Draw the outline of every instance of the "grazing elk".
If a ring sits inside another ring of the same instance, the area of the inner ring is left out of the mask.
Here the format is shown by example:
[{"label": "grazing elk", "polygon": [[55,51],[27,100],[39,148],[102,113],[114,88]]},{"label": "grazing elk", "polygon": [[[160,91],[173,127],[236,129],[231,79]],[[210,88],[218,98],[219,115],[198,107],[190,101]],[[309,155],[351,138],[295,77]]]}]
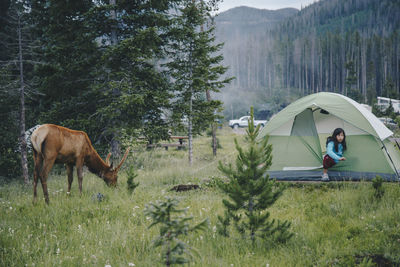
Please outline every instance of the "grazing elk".
[{"label": "grazing elk", "polygon": [[32,133],[31,140],[33,149],[34,161],[34,197],[33,201],[36,202],[37,196],[37,186],[38,178],[40,178],[46,203],[49,204],[49,199],[46,181],[49,173],[54,163],[65,163],[68,176],[68,194],[70,193],[73,176],[73,167],[76,166],[80,193],[82,193],[83,165],[87,166],[89,171],[97,175],[105,181],[108,186],[115,186],[117,182],[117,175],[119,170],[126,158],[129,152],[129,147],[126,151],[119,165],[115,168],[109,164],[110,153],[105,162],[101,158],[93,147],[89,138],[85,132],[72,130],[67,128],[51,124],[44,124],[39,127]]}]

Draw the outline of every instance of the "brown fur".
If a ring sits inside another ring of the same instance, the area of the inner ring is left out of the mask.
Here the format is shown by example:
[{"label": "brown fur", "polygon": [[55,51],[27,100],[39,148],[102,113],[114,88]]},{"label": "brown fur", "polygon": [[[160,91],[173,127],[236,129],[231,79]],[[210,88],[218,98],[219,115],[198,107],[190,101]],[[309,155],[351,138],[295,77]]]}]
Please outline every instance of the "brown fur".
[{"label": "brown fur", "polygon": [[85,132],[72,130],[67,128],[51,124],[46,124],[41,126],[32,133],[31,139],[33,148],[35,165],[34,172],[34,203],[38,195],[36,190],[38,179],[40,178],[46,203],[49,203],[49,200],[46,181],[49,173],[54,163],[65,163],[67,169],[68,179],[68,194],[70,193],[73,176],[73,167],[76,166],[80,193],[82,193],[83,165],[87,166],[90,171],[103,179],[110,186],[115,186],[117,182],[117,175],[120,168],[128,155],[129,149],[127,149],[123,158],[118,166],[114,168],[109,163],[110,153],[107,157],[106,162],[104,162],[93,147],[89,138]]}]

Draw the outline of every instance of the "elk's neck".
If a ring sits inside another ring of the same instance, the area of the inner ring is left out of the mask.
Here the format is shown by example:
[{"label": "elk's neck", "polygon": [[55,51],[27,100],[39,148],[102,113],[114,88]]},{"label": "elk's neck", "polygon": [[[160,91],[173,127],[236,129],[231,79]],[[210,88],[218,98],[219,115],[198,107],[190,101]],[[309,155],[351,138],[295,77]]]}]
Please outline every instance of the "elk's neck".
[{"label": "elk's neck", "polygon": [[104,179],[104,173],[110,170],[110,167],[105,163],[94,149],[92,149],[92,150],[89,154],[89,155],[85,161],[85,165],[88,167],[89,171],[95,174]]}]

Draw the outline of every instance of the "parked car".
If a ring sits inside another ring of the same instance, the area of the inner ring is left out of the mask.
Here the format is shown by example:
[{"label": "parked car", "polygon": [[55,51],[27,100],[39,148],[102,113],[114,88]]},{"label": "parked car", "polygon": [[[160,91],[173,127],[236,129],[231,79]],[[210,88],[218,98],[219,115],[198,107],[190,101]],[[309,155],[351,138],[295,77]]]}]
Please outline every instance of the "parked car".
[{"label": "parked car", "polygon": [[[233,128],[234,129],[236,129],[240,127],[248,127],[248,122],[250,118],[250,116],[244,116],[239,119],[229,121],[229,126]],[[254,120],[254,125],[256,126],[260,124],[262,128],[267,122],[267,120]]]},{"label": "parked car", "polygon": [[382,122],[389,128],[394,129],[392,128],[397,128],[398,126],[398,125],[392,118],[384,117],[380,117],[382,118],[377,118]]}]

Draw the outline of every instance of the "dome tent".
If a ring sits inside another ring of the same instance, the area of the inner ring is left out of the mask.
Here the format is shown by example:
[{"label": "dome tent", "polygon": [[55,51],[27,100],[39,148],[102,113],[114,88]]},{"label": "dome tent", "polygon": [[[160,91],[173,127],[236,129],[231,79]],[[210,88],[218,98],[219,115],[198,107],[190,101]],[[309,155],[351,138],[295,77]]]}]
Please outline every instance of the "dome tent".
[{"label": "dome tent", "polygon": [[398,169],[400,169],[400,154],[395,145],[390,142],[389,138],[393,134],[380,120],[358,103],[343,95],[333,93],[321,92],[304,97],[294,102],[281,111],[269,121],[259,134],[258,138],[264,138],[269,134],[269,142],[273,147],[273,158],[269,173],[271,177],[280,180],[320,180],[322,172],[322,161],[326,148],[326,138],[331,135],[335,128],[343,128],[346,134],[347,149],[344,153],[347,161],[341,161],[329,170],[330,180],[349,180],[372,179],[378,174],[387,180],[394,181],[398,179]]}]

